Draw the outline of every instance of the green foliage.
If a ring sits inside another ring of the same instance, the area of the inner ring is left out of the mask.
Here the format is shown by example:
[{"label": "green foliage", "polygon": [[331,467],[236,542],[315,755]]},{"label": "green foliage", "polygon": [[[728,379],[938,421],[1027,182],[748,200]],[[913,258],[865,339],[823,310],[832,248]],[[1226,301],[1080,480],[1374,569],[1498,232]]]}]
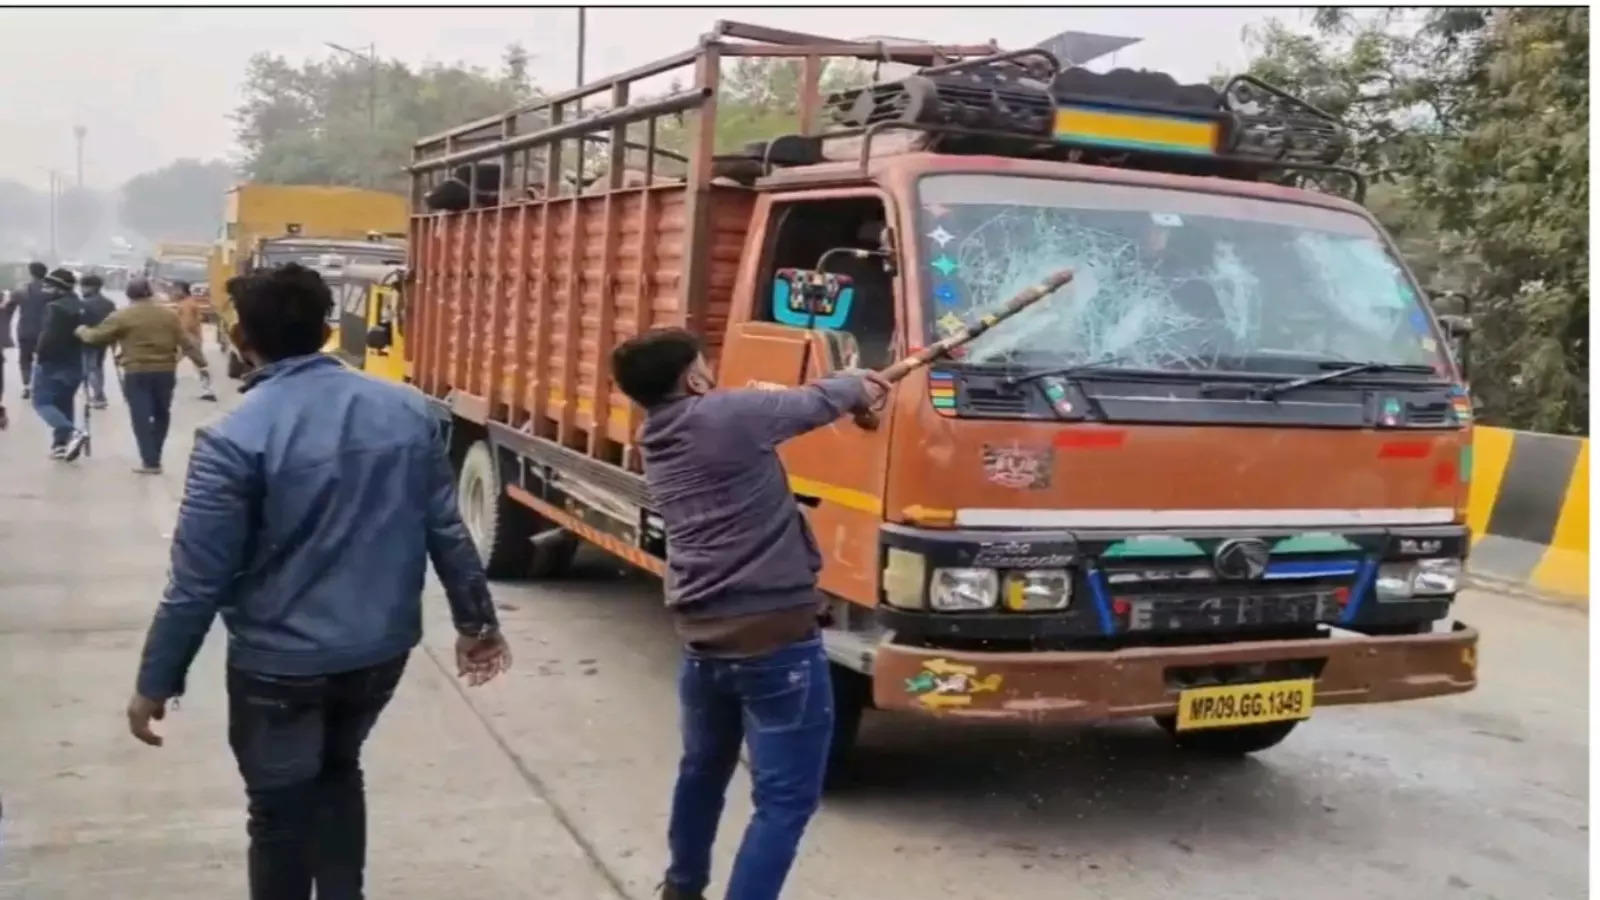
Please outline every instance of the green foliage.
[{"label": "green foliage", "polygon": [[276,183],[341,184],[377,187],[403,193],[408,181],[402,170],[409,162],[410,147],[417,138],[476,118],[502,113],[532,98],[527,52],[515,43],[506,49],[500,72],[491,73],[475,67],[431,65],[415,70],[400,61],[378,59],[375,66],[364,60],[337,59],[293,65],[281,57],[259,54],[251,58],[247,71],[244,103],[234,111],[238,139],[244,151],[242,170],[247,180]]},{"label": "green foliage", "polygon": [[1345,118],[1355,134],[1355,160],[1378,177],[1370,203],[1426,286],[1461,291],[1469,298],[1476,326],[1470,359],[1473,387],[1491,423],[1551,432],[1586,433],[1588,425],[1588,13],[1584,8],[1439,8],[1426,10],[1319,11],[1312,33],[1295,32],[1275,22],[1251,36],[1259,52],[1250,70]]},{"label": "green foliage", "polygon": [[120,204],[120,221],[152,240],[208,241],[216,237],[222,221],[222,197],[237,177],[231,166],[221,161],[202,162],[194,159],[180,159],[164,167],[136,176],[123,185]]},{"label": "green foliage", "polygon": [[[718,153],[737,152],[751,141],[764,140],[799,130],[799,101],[804,65],[799,59],[771,59],[740,57],[723,63],[717,102],[715,147]],[[856,60],[826,60],[819,77],[819,92],[823,95],[865,85],[873,80],[873,66]],[[658,139],[660,147],[687,154],[689,142],[684,126],[687,117],[667,120],[660,128]],[[675,93],[684,89],[681,84],[674,84],[667,93]]]}]

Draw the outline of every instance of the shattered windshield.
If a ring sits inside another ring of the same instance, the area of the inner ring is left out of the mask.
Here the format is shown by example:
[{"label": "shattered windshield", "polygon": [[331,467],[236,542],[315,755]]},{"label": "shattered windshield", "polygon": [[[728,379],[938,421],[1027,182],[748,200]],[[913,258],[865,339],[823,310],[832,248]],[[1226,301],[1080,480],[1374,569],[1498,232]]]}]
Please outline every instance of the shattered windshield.
[{"label": "shattered windshield", "polygon": [[921,180],[920,236],[931,338],[937,338],[1062,266],[1075,269],[1074,284],[968,345],[967,361],[1053,367],[1100,363],[1128,368],[1194,370],[1313,370],[1319,360],[1354,360],[1427,365],[1444,374],[1448,368],[1428,315],[1409,279],[1372,227],[1357,215],[1305,205],[1153,188],[1007,175],[931,175]]}]

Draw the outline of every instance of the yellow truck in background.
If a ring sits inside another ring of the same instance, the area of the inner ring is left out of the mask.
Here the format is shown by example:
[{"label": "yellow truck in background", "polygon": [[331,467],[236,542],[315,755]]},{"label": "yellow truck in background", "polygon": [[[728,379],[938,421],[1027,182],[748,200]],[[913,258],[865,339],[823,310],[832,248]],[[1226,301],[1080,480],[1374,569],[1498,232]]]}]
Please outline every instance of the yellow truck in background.
[{"label": "yellow truck in background", "polygon": [[171,295],[174,282],[183,281],[194,287],[207,288],[209,276],[209,257],[212,247],[202,243],[163,241],[156,243],[145,265],[145,273],[156,293],[169,302],[175,302],[178,298]]},{"label": "yellow truck in background", "polygon": [[229,374],[235,374],[243,368],[227,343],[227,332],[235,319],[226,290],[226,281],[260,266],[277,264],[271,246],[302,243],[363,241],[381,243],[404,238],[408,227],[408,210],[404,196],[354,187],[323,185],[239,184],[225,194],[224,226],[209,259],[210,294],[218,316],[218,338],[229,355]]}]

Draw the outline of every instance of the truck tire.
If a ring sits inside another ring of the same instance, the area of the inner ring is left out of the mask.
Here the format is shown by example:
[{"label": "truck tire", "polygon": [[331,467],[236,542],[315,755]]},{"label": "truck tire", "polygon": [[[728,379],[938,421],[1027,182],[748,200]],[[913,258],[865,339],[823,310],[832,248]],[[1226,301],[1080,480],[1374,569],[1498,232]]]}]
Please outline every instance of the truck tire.
[{"label": "truck tire", "polygon": [[1209,756],[1243,756],[1273,747],[1285,739],[1301,721],[1297,720],[1274,722],[1228,728],[1220,728],[1181,732],[1177,731],[1175,716],[1162,716],[1155,719],[1180,749]]},{"label": "truck tire", "polygon": [[463,521],[477,548],[487,574],[493,578],[516,577],[526,572],[530,564],[531,539],[536,527],[536,515],[510,498],[504,491],[492,451],[486,442],[479,440],[470,445],[463,458],[458,477],[458,507]]},{"label": "truck tire", "polygon": [[846,668],[835,663],[830,663],[830,676],[834,709],[834,725],[829,749],[824,783],[825,787],[837,786],[849,779],[851,757],[855,749],[863,714],[871,704],[872,687],[870,677]]}]

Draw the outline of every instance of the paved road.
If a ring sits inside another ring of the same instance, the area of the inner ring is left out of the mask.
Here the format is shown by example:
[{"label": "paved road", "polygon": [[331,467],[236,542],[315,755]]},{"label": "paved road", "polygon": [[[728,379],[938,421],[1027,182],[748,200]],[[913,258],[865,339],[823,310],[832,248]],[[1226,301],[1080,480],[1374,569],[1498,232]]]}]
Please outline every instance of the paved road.
[{"label": "paved road", "polygon": [[[1211,762],[1179,756],[1153,726],[1136,722],[1096,728],[963,727],[869,713],[858,781],[826,799],[786,896],[795,900],[1007,897],[1454,898],[1577,898],[1587,886],[1587,617],[1579,611],[1473,591],[1458,605],[1461,616],[1482,628],[1481,689],[1465,696],[1381,707],[1327,709],[1278,748],[1245,761]],[[469,694],[437,670],[450,641],[442,597],[429,596],[429,636],[372,748],[374,897],[437,899],[452,885],[485,897],[647,897],[659,879],[666,800],[675,762],[674,648],[654,583],[593,555],[568,579],[496,589],[518,662],[505,681]],[[160,575],[159,548],[179,479],[132,491],[105,449],[75,474],[32,462],[37,429],[15,428],[0,441],[0,711],[10,727],[0,734],[0,782],[6,813],[0,897],[235,896],[241,875],[239,790],[223,745],[216,642],[203,651],[195,693],[172,723],[166,756],[146,752],[123,737],[116,715]],[[732,826],[719,850],[718,884],[749,806],[742,772],[728,804]],[[129,878],[151,889],[115,890]]]}]

